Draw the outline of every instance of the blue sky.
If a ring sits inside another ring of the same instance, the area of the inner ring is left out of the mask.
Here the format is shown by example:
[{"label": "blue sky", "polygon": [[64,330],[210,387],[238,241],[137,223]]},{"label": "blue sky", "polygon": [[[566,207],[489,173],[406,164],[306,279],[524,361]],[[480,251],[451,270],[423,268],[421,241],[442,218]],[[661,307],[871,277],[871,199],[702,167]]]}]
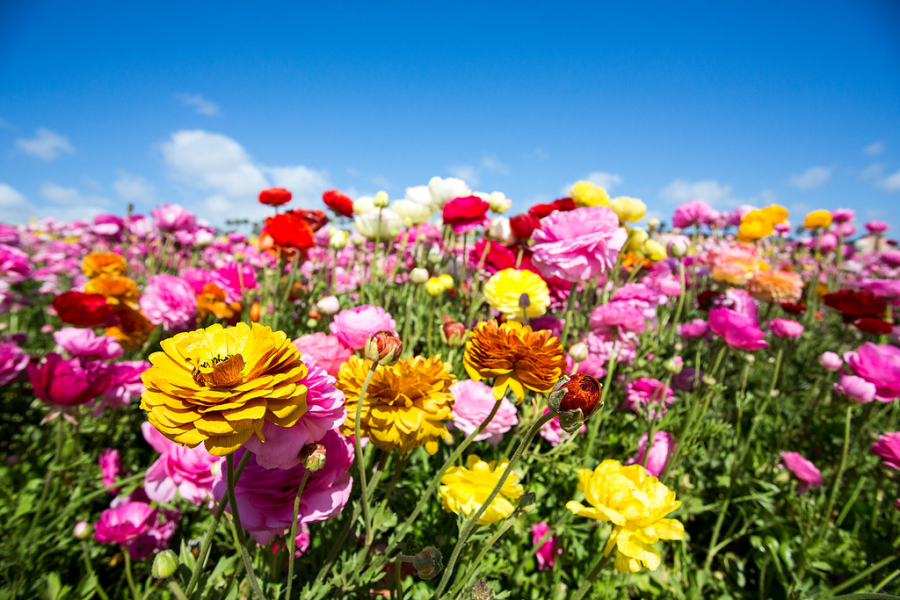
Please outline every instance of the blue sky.
[{"label": "blue sky", "polygon": [[861,219],[881,218],[900,228],[900,7],[888,1],[715,3],[583,4],[551,7],[543,2],[418,3],[174,2],[132,3],[5,0],[0,13],[0,220],[16,222],[33,215],[77,218],[104,211],[122,213],[129,200],[143,213],[160,201],[181,203],[213,222],[266,214],[254,201],[259,188],[278,184],[292,189],[300,205],[318,206],[321,190],[336,187],[357,196],[385,189],[393,199],[435,175],[464,177],[478,191],[501,190],[515,201],[513,211],[560,196],[567,184],[587,177],[608,185],[612,194],[640,197],[654,216],[666,217],[679,202],[702,197],[718,208],[779,202],[796,213],[815,208],[851,207]]}]

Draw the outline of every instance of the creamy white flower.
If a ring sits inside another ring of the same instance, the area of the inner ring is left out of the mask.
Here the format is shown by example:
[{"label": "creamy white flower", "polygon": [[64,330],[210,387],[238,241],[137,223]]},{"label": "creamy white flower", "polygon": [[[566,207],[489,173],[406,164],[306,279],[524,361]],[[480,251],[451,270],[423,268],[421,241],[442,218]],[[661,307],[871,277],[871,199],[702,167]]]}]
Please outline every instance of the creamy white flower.
[{"label": "creamy white flower", "polygon": [[512,206],[512,200],[506,197],[504,193],[497,191],[493,191],[487,200],[492,211],[498,214],[502,214]]},{"label": "creamy white flower", "polygon": [[354,220],[354,228],[361,234],[370,240],[386,240],[397,236],[400,232],[402,224],[402,220],[396,212],[389,208],[388,209],[374,210],[368,211],[361,214],[357,214]]},{"label": "creamy white flower", "polygon": [[353,203],[354,214],[356,215],[371,211],[375,209],[374,198],[369,196],[362,196],[355,200]]},{"label": "creamy white flower", "polygon": [[327,296],[320,299],[316,304],[317,309],[321,312],[327,315],[332,315],[338,312],[340,308],[340,300],[334,296]]},{"label": "creamy white flower", "polygon": [[391,207],[400,217],[404,225],[408,227],[419,225],[427,221],[431,218],[433,212],[430,204],[426,205],[412,200],[405,199],[395,201]]},{"label": "creamy white flower", "polygon": [[437,208],[441,208],[448,202],[456,198],[468,196],[472,194],[471,190],[467,184],[461,179],[451,177],[447,178],[433,177],[429,182],[429,188],[433,201]]},{"label": "creamy white flower", "polygon": [[491,219],[491,222],[487,232],[488,237],[492,240],[499,242],[505,245],[509,245],[513,243],[515,239],[512,233],[509,219],[505,217],[499,216]]},{"label": "creamy white flower", "polygon": [[428,185],[420,185],[406,188],[405,199],[411,201],[428,206],[434,211],[434,202]]}]

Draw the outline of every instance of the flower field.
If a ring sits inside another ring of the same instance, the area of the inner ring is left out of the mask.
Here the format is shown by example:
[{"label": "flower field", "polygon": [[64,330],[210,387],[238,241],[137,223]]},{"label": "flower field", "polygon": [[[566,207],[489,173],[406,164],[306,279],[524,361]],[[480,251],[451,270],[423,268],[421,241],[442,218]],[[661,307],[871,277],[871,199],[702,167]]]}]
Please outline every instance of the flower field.
[{"label": "flower field", "polygon": [[179,205],[160,205],[149,214],[100,215],[89,221],[0,225],[0,599],[227,599],[778,598],[893,597],[900,592],[900,329],[895,329],[894,308],[900,305],[900,252],[883,222],[858,223],[848,208],[793,216],[781,205],[717,212],[701,199],[683,203],[665,223],[646,219],[645,203],[578,181],[568,196],[508,218],[511,201],[501,193],[475,193],[460,179],[437,177],[392,201],[385,192],[353,200],[337,190],[325,192],[319,209],[294,208],[288,189],[264,189],[257,200],[272,210],[266,221],[217,229]]}]

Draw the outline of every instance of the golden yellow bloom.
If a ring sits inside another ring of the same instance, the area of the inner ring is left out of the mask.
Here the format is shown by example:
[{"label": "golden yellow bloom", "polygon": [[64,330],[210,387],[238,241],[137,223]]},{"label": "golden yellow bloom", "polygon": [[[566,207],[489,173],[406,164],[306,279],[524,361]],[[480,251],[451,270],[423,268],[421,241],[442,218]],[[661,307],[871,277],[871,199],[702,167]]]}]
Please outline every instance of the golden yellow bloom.
[{"label": "golden yellow bloom", "polygon": [[[523,314],[527,314],[528,319],[544,315],[550,303],[549,288],[545,281],[537,274],[531,271],[514,269],[510,268],[499,271],[490,277],[484,288],[485,299],[491,307],[500,311],[506,319],[519,321],[523,320]],[[521,297],[527,294],[527,301]]]},{"label": "golden yellow bloom", "polygon": [[812,211],[806,215],[803,226],[808,229],[823,228],[829,227],[832,222],[832,214],[827,210],[822,209],[820,210]]},{"label": "golden yellow bloom", "polygon": [[118,322],[116,325],[106,328],[105,333],[115,338],[125,350],[134,350],[140,348],[147,340],[155,327],[141,312],[125,304],[118,304],[115,308],[115,315]]},{"label": "golden yellow bloom", "polygon": [[124,257],[114,253],[106,253],[94,252],[87,255],[82,262],[82,269],[85,275],[90,278],[101,276],[124,276],[127,271],[127,266]]},{"label": "golden yellow bloom", "polygon": [[430,277],[425,283],[425,288],[429,295],[434,296],[438,296],[445,292],[454,289],[454,282],[452,276],[447,274],[443,274],[438,277]]},{"label": "golden yellow bloom", "polygon": [[640,200],[632,197],[623,196],[612,199],[609,203],[609,207],[618,217],[621,224],[640,221],[646,214],[646,204]]},{"label": "golden yellow bloom", "polygon": [[265,420],[283,428],[293,426],[306,412],[306,386],[299,382],[308,374],[300,353],[284,333],[254,323],[250,326],[240,322],[236,327],[223,328],[219,323],[204,329],[179,334],[161,342],[162,352],[153,353],[149,359],[153,366],[141,375],[146,389],[142,396],[141,408],[149,412],[148,419],[164,436],[177,443],[193,448],[202,442],[212,455],[225,456],[235,451],[255,433],[264,442],[262,431]]},{"label": "golden yellow bloom", "polygon": [[647,231],[639,227],[629,230],[629,236],[623,249],[626,252],[633,252],[637,254],[641,254],[644,248],[644,244],[649,240],[649,235]]},{"label": "golden yellow bloom", "polygon": [[570,500],[565,507],[577,515],[613,523],[614,527],[604,551],[604,556],[608,556],[615,546],[618,550],[614,564],[618,571],[625,573],[641,571],[641,565],[655,571],[660,563],[660,555],[652,545],[660,539],[673,540],[684,539],[684,526],[679,520],[663,518],[681,505],[675,498],[675,492],[671,491],[655,477],[649,475],[641,465],[624,466],[616,460],[605,460],[594,470],[579,470],[578,490],[584,493],[588,506]]},{"label": "golden yellow bloom", "polygon": [[126,277],[116,276],[101,276],[89,280],[85,285],[85,292],[99,294],[106,296],[112,304],[124,303],[136,308],[136,304],[140,294],[137,286],[134,281]]},{"label": "golden yellow bloom", "polygon": [[606,190],[588,181],[579,181],[574,184],[570,190],[570,196],[578,207],[604,205],[609,206],[609,196]]},{"label": "golden yellow bloom", "polygon": [[524,398],[525,388],[540,392],[549,392],[562,375],[566,364],[564,351],[558,339],[546,330],[535,332],[529,326],[513,321],[507,321],[501,327],[494,321],[479,323],[469,336],[464,357],[464,366],[471,379],[475,381],[493,378],[493,394],[496,399],[502,398],[509,387],[520,403]]},{"label": "golden yellow bloom", "polygon": [[663,260],[667,257],[667,255],[665,247],[657,241],[649,238],[644,244],[643,253],[649,260],[656,262]]},{"label": "golden yellow bloom", "polygon": [[[393,366],[378,366],[368,387],[361,411],[360,429],[375,445],[385,451],[398,447],[401,455],[422,445],[431,456],[438,451],[438,439],[452,440],[444,422],[451,418],[454,399],[449,390],[455,382],[455,377],[439,355],[427,359],[419,356],[399,361]],[[342,434],[354,435],[356,411],[362,385],[372,362],[352,356],[341,367],[336,385],[346,396],[347,419],[342,426]]]},{"label": "golden yellow bloom", "polygon": [[747,283],[747,291],[757,299],[765,302],[777,304],[799,302],[802,296],[803,288],[803,278],[798,274],[793,272],[774,270],[763,270],[754,274]]},{"label": "golden yellow bloom", "polygon": [[787,210],[782,206],[774,204],[766,208],[750,211],[742,217],[738,235],[739,241],[751,241],[763,238],[771,234],[774,230],[774,226],[783,222],[788,218],[789,214]]},{"label": "golden yellow bloom", "polygon": [[[456,514],[472,515],[480,509],[505,471],[508,465],[508,459],[503,459],[498,465],[495,461],[487,463],[474,454],[467,457],[466,467],[449,467],[442,478],[439,494],[443,509]],[[509,500],[515,500],[522,496],[524,489],[515,473],[511,473],[497,495],[476,523],[480,525],[490,525],[508,517],[515,511],[515,505]]]}]

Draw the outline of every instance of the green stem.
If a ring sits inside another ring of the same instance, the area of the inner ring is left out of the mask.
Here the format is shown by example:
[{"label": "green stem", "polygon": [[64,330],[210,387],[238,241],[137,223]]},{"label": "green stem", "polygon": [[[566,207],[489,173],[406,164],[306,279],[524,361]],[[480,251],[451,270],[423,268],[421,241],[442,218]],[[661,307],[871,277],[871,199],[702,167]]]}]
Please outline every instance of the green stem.
[{"label": "green stem", "polygon": [[588,592],[592,587],[599,574],[609,561],[612,555],[612,550],[599,559],[587,577],[585,581],[575,594],[572,600],[581,600]]},{"label": "green stem", "polygon": [[686,279],[683,258],[678,258],[678,272],[681,289],[675,315],[672,321],[672,325],[664,341],[667,344],[674,337],[680,317],[682,313],[686,294]]},{"label": "green stem", "polygon": [[368,387],[378,366],[378,361],[373,361],[367,373],[361,389],[356,408],[354,427],[354,446],[359,473],[360,484],[361,488],[361,496],[360,500],[362,507],[367,544],[370,544],[374,534],[371,530],[371,518],[368,500],[367,487],[367,483],[361,443],[361,429],[360,424],[362,412],[362,407],[364,402]]},{"label": "green stem", "polygon": [[[265,596],[259,586],[247,549],[235,494],[235,486],[236,482],[233,453],[226,455],[227,477],[227,491],[231,510],[233,525],[233,533],[237,550],[240,555],[246,571],[249,584],[252,591],[261,600],[265,600]],[[251,454],[250,450],[245,450],[245,455]]]},{"label": "green stem", "polygon": [[853,404],[848,402],[846,413],[842,451],[837,470],[834,477],[827,506],[819,533],[818,539],[821,540],[831,519],[832,513],[846,464],[849,446]]},{"label": "green stem", "polygon": [[130,555],[127,548],[123,548],[123,552],[125,567],[125,572],[128,586],[135,600],[141,600],[141,596],[138,592],[134,582],[132,571]]},{"label": "green stem", "polygon": [[304,473],[296,495],[293,510],[293,517],[291,522],[290,535],[288,542],[289,561],[288,578],[285,599],[290,600],[294,569],[297,522],[301,497],[310,473],[309,469],[304,469]]},{"label": "green stem", "polygon": [[[836,594],[852,586],[868,577],[875,572],[897,559],[897,556],[889,556],[871,566],[862,572],[842,583],[831,590],[831,594]],[[892,596],[880,595],[869,595],[873,598],[892,598]],[[859,594],[853,594],[845,597],[859,597],[864,596]],[[832,596],[832,600],[837,600],[837,597]]]},{"label": "green stem", "polygon": [[471,563],[471,567],[450,591],[449,596],[453,598],[464,588],[468,585],[470,579],[474,576],[484,557],[490,549],[515,523],[523,513],[517,509],[504,523],[485,543],[476,557]]},{"label": "green stem", "polygon": [[188,600],[184,592],[179,585],[175,580],[170,578],[167,581],[170,590],[176,598],[178,600]]}]

